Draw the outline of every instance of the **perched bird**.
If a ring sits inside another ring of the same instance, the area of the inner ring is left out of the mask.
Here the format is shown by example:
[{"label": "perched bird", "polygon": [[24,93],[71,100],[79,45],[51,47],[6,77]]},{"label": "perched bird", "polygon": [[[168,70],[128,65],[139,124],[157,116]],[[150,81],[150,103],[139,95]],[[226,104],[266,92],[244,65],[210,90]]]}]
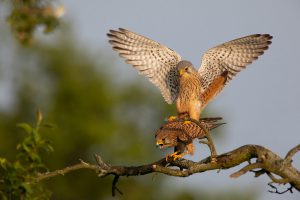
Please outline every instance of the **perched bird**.
[{"label": "perched bird", "polygon": [[198,124],[194,122],[188,123],[184,123],[184,121],[176,120],[171,121],[167,121],[155,134],[155,138],[157,147],[161,148],[170,147],[174,147],[174,153],[170,154],[165,158],[171,157],[175,160],[182,157],[186,154],[190,154],[193,155],[194,151],[193,139],[202,139],[206,137],[206,131],[203,129],[209,130],[209,131],[225,123],[216,123],[223,118],[201,118]]},{"label": "perched bird", "polygon": [[171,49],[159,43],[131,31],[121,28],[118,30],[110,30],[108,34],[109,41],[112,45],[114,50],[118,52],[120,56],[126,59],[126,62],[130,64],[159,88],[162,95],[167,103],[170,104],[175,102],[178,114],[188,113],[191,119],[199,120],[201,112],[205,107],[223,88],[235,75],[263,54],[271,43],[272,36],[268,34],[255,34],[233,40],[217,46],[208,50],[203,56],[200,69],[196,70],[191,62],[181,59],[180,55]]}]

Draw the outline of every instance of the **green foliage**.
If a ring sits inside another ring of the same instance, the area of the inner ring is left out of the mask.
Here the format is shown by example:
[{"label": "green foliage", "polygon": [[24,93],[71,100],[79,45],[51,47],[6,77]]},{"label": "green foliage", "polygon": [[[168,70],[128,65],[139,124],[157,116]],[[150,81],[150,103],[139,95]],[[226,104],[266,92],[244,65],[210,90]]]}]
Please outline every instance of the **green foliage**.
[{"label": "green foliage", "polygon": [[17,151],[16,160],[12,162],[4,158],[0,158],[0,197],[5,200],[18,199],[30,200],[37,199],[50,199],[50,192],[46,189],[40,184],[37,184],[36,179],[39,173],[47,171],[47,168],[43,162],[41,156],[41,152],[44,151],[48,152],[53,151],[52,147],[47,140],[43,139],[40,134],[39,130],[41,126],[42,116],[40,112],[37,112],[37,122],[35,128],[26,123],[21,123],[17,125],[20,128],[27,134],[21,142],[17,146]]},{"label": "green foliage", "polygon": [[[18,133],[12,125],[22,121],[33,121],[32,111],[38,107],[45,112],[46,120],[53,122],[56,126],[55,131],[48,131],[43,129],[43,136],[50,140],[54,148],[54,153],[47,155],[47,159],[43,159],[47,167],[52,170],[59,169],[77,163],[79,158],[94,163],[93,153],[98,153],[108,162],[112,164],[138,164],[150,162],[161,157],[164,153],[155,148],[154,141],[154,130],[159,127],[162,119],[168,115],[166,111],[170,107],[166,106],[159,95],[155,96],[147,87],[134,82],[121,86],[113,81],[118,78],[111,75],[114,66],[106,61],[100,54],[96,60],[91,57],[86,49],[76,47],[71,33],[63,33],[51,45],[34,43],[36,45],[23,49],[19,49],[15,56],[19,75],[17,90],[15,96],[16,102],[14,106],[15,110],[8,116],[0,113],[0,153],[6,157],[11,157],[14,150],[11,146],[18,141]],[[57,177],[43,182],[47,189],[52,190],[52,199],[103,199],[111,197],[111,177],[100,179],[92,172],[84,170],[68,174],[63,177]],[[150,175],[145,177],[140,177],[121,180],[119,186],[128,199],[140,199],[144,193],[157,190],[160,184],[161,176],[153,182]],[[22,127],[28,132],[32,129],[23,123]],[[31,64],[28,68],[27,61],[31,59]],[[142,192],[133,192],[132,190],[140,191]]]},{"label": "green foliage", "polygon": [[59,24],[59,18],[61,14],[62,16],[63,11],[63,7],[59,7],[55,8],[53,5],[53,1],[39,0],[11,0],[12,9],[11,14],[8,16],[7,20],[11,27],[13,33],[17,40],[23,44],[27,44],[33,41],[33,34],[37,27],[43,26],[44,30],[44,33],[49,33],[53,31]]}]

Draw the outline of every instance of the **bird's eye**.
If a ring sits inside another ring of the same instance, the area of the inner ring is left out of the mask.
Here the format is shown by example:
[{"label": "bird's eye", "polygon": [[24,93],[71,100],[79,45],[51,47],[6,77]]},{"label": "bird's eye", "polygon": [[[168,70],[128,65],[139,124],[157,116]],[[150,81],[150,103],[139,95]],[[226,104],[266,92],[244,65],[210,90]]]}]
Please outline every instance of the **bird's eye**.
[{"label": "bird's eye", "polygon": [[185,67],[185,71],[188,71],[188,67]]}]

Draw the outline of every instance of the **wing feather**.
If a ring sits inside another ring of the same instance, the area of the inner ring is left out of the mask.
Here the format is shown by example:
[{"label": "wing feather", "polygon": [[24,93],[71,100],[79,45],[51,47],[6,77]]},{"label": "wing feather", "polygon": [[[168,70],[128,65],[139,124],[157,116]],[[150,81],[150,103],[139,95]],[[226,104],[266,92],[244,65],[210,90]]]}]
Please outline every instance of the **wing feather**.
[{"label": "wing feather", "polygon": [[181,59],[180,55],[171,49],[159,43],[140,35],[125,29],[119,27],[119,30],[110,30],[108,34],[107,34],[110,39],[109,42],[113,46],[113,50],[117,51],[121,57],[125,58],[126,62],[134,67],[141,74],[149,79],[152,83],[158,87],[160,91],[166,102],[170,104],[174,102],[177,96],[179,84],[178,78],[178,73],[176,69],[176,65]]},{"label": "wing feather", "polygon": [[210,49],[204,54],[199,71],[201,78],[202,76],[201,83],[204,89],[207,89],[211,83],[225,71],[228,71],[228,75],[225,85],[239,72],[255,60],[266,51],[271,43],[272,36],[268,34],[254,34],[227,42],[225,43]]}]

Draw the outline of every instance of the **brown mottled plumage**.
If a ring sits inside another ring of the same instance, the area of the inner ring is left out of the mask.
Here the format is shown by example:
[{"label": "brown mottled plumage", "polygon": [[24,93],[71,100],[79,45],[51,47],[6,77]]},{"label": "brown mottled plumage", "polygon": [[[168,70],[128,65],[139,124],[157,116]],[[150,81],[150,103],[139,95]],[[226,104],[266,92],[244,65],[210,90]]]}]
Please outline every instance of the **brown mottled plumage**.
[{"label": "brown mottled plumage", "polygon": [[121,28],[118,30],[110,30],[108,34],[109,42],[113,45],[113,49],[118,52],[121,57],[125,58],[127,63],[131,64],[141,74],[147,77],[152,83],[158,87],[166,102],[170,104],[176,102],[176,107],[179,114],[187,112],[192,119],[199,120],[201,112],[205,107],[223,88],[235,75],[255,60],[267,50],[272,38],[269,34],[256,34],[247,36],[224,43],[208,50],[203,56],[200,68],[198,71],[194,68],[191,62],[182,60],[180,55],[171,49],[161,44],[150,39],[128,30]]},{"label": "brown mottled plumage", "polygon": [[170,155],[173,155],[177,158],[181,157],[186,154],[193,154],[194,150],[193,139],[202,139],[206,137],[206,131],[209,131],[223,124],[224,123],[216,123],[223,118],[203,118],[198,122],[200,125],[192,121],[189,123],[184,123],[184,120],[175,120],[166,122],[155,134],[156,145],[161,148],[170,147],[175,147],[174,151],[175,153]]}]

